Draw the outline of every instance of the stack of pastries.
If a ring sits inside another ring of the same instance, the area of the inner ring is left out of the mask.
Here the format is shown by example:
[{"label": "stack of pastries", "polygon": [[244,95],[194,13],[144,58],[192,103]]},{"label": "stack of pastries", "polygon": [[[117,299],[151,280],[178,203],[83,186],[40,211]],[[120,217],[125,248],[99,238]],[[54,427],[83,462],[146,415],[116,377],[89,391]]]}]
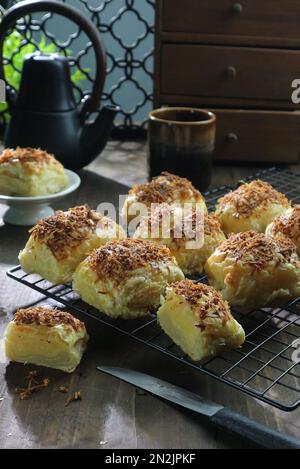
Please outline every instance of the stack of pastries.
[{"label": "stack of pastries", "polygon": [[[85,206],[72,208],[65,212],[57,212],[53,217],[43,220],[34,227],[25,248],[20,254],[20,261],[24,271],[38,273],[54,283],[72,282],[73,288],[84,301],[114,319],[135,319],[156,311],[159,324],[165,332],[193,360],[204,360],[231,348],[241,347],[245,339],[243,328],[234,318],[230,309],[231,304],[246,310],[277,304],[300,296],[300,206],[292,207],[287,198],[266,182],[258,180],[243,184],[218,201],[215,213],[208,213],[204,198],[187,180],[168,173],[163,173],[151,181],[132,188],[125,201],[123,212],[130,221],[136,216],[141,204],[147,209],[139,219],[133,238],[127,238],[124,231],[119,225]],[[177,236],[177,220],[185,217],[184,213],[185,203],[190,206],[189,219],[193,234]],[[185,279],[185,275],[200,275],[203,271],[207,274],[210,286]],[[167,213],[170,223],[168,236],[162,229],[163,220]],[[109,226],[111,230],[97,230],[99,226]],[[200,244],[196,235],[198,227],[201,231]],[[155,236],[149,228],[157,227]]]}]

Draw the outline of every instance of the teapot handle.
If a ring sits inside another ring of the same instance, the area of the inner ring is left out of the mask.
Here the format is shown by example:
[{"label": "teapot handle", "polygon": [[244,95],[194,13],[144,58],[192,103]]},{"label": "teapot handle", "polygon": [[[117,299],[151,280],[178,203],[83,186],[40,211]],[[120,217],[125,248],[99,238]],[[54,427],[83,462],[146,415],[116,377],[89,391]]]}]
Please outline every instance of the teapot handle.
[{"label": "teapot handle", "polygon": [[56,0],[25,0],[16,4],[6,11],[0,24],[0,78],[5,79],[3,59],[3,53],[5,36],[8,30],[13,27],[17,20],[28,14],[40,12],[47,12],[56,13],[66,17],[74,21],[86,34],[94,46],[96,61],[96,74],[93,89],[90,96],[84,102],[80,115],[81,122],[84,122],[89,113],[96,111],[102,95],[106,74],[106,54],[104,45],[98,30],[91,20],[85,16],[77,9],[69,5]]}]

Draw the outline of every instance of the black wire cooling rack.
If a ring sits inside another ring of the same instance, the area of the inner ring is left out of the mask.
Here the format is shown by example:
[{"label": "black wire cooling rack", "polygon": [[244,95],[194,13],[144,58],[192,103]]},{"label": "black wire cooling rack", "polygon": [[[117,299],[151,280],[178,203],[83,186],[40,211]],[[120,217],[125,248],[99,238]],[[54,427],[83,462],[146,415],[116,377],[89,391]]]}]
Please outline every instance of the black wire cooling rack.
[{"label": "black wire cooling rack", "polygon": [[[242,348],[227,352],[200,365],[190,360],[171,340],[160,328],[154,315],[144,319],[134,320],[115,320],[108,317],[83,302],[69,285],[54,285],[34,274],[25,274],[19,265],[7,272],[8,276],[70,308],[75,313],[89,317],[126,335],[184,364],[208,375],[267,403],[284,410],[292,410],[299,406],[300,402],[300,297],[279,308],[260,308],[243,315],[236,308],[232,308],[234,315],[244,328],[246,333],[246,340]],[[269,182],[277,189],[285,193],[293,203],[300,203],[300,176],[286,170],[272,168],[242,180],[248,181],[257,177]],[[233,187],[227,185],[211,191],[204,194],[209,210],[213,209],[218,198],[227,192]],[[203,276],[197,280],[205,282],[207,277]]]}]

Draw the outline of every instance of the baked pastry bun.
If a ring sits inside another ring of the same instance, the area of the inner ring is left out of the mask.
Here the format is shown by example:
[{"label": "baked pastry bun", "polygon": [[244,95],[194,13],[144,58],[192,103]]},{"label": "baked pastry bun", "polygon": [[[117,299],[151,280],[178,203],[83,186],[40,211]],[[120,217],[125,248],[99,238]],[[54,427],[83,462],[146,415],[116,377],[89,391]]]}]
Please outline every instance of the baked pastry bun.
[{"label": "baked pastry bun", "polygon": [[274,306],[300,295],[300,261],[297,255],[295,245],[288,239],[283,237],[277,238],[271,238],[263,234],[252,231],[242,233],[233,234],[224,242],[215,251],[209,258],[205,266],[205,270],[211,285],[222,293],[223,298],[227,300],[229,304],[237,306],[244,310],[248,310],[269,305]]},{"label": "baked pastry bun", "polygon": [[228,303],[224,301],[221,295],[211,287],[201,283],[195,283],[188,279],[171,284],[166,290],[166,297],[162,300],[162,304],[157,313],[159,323],[166,334],[194,361],[202,361],[215,356],[227,350],[240,347],[243,343],[245,339],[245,334],[243,328],[232,316]]},{"label": "baked pastry bun", "polygon": [[40,149],[26,148],[18,148],[14,149],[5,149],[0,156],[0,194],[12,196],[42,196],[57,193],[64,189],[68,183],[68,178],[61,163],[56,160],[54,156]]},{"label": "baked pastry bun", "polygon": [[267,227],[266,231],[266,235],[275,237],[278,236],[285,236],[292,240],[296,246],[297,254],[300,255],[300,205],[297,205],[292,208],[288,209],[285,213],[274,219],[272,223]]},{"label": "baked pastry bun", "polygon": [[[219,222],[217,218],[211,215],[198,216],[198,211],[194,208],[186,212],[182,207],[170,206],[166,204],[159,205],[145,217],[143,217],[134,234],[134,238],[145,239],[167,246],[170,250],[171,254],[175,257],[179,266],[185,275],[196,275],[203,272],[204,265],[209,256],[213,253],[217,246],[226,239]],[[165,221],[170,222],[167,230],[164,225]]]},{"label": "baked pastry bun", "polygon": [[91,209],[87,206],[79,206],[70,209],[66,212],[58,211],[52,216],[42,220],[30,231],[31,235],[24,249],[19,253],[19,261],[24,271],[28,273],[36,273],[54,284],[67,283],[71,281],[73,272],[78,264],[94,249],[105,244],[112,239],[122,239],[126,237],[122,228],[110,219]]},{"label": "baked pastry bun", "polygon": [[249,183],[243,184],[235,190],[228,193],[218,201],[215,214],[219,219],[222,227],[225,234],[242,232],[252,230],[264,233],[267,226],[274,218],[283,213],[290,207],[288,199],[281,193],[275,190],[269,183],[259,180],[254,180]]},{"label": "baked pastry bun", "polygon": [[[157,204],[166,203],[171,204],[175,202],[182,206],[186,203],[198,203],[203,209],[206,214],[207,210],[204,198],[199,191],[195,189],[195,188],[189,180],[167,172],[162,172],[159,176],[155,177],[149,182],[134,186],[130,190],[124,204],[122,211],[122,215],[127,218],[128,223],[129,222],[140,215],[140,203],[147,209],[150,209],[152,204]],[[142,213],[142,215],[146,215],[146,213]]]},{"label": "baked pastry bun", "polygon": [[35,308],[21,309],[16,312],[14,319],[7,326],[4,337],[4,350],[9,360],[27,364],[27,363],[59,369],[69,373],[73,372],[80,362],[88,340],[88,337],[84,323],[80,321],[68,313],[56,309],[52,309],[44,307],[33,307]]},{"label": "baked pastry bun", "polygon": [[77,267],[73,279],[73,288],[81,297],[84,301],[111,317],[128,319],[142,317],[160,305],[160,295],[164,293],[167,284],[185,278],[176,261],[171,255],[168,248],[148,241],[128,239],[118,242],[111,242],[96,250]]}]

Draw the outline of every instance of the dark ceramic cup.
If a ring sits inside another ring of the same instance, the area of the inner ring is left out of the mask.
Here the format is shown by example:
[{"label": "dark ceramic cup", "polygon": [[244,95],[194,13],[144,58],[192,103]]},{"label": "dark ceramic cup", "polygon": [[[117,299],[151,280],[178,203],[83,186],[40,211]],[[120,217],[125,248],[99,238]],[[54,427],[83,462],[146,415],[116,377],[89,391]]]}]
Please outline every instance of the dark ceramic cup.
[{"label": "dark ceramic cup", "polygon": [[167,107],[154,110],[149,113],[148,128],[148,158],[151,178],[159,174],[163,171],[167,171],[189,179],[200,190],[206,190],[209,186],[211,181],[212,165],[212,160],[215,142],[216,121],[216,117],[212,112],[205,110],[193,108],[177,107]]}]

